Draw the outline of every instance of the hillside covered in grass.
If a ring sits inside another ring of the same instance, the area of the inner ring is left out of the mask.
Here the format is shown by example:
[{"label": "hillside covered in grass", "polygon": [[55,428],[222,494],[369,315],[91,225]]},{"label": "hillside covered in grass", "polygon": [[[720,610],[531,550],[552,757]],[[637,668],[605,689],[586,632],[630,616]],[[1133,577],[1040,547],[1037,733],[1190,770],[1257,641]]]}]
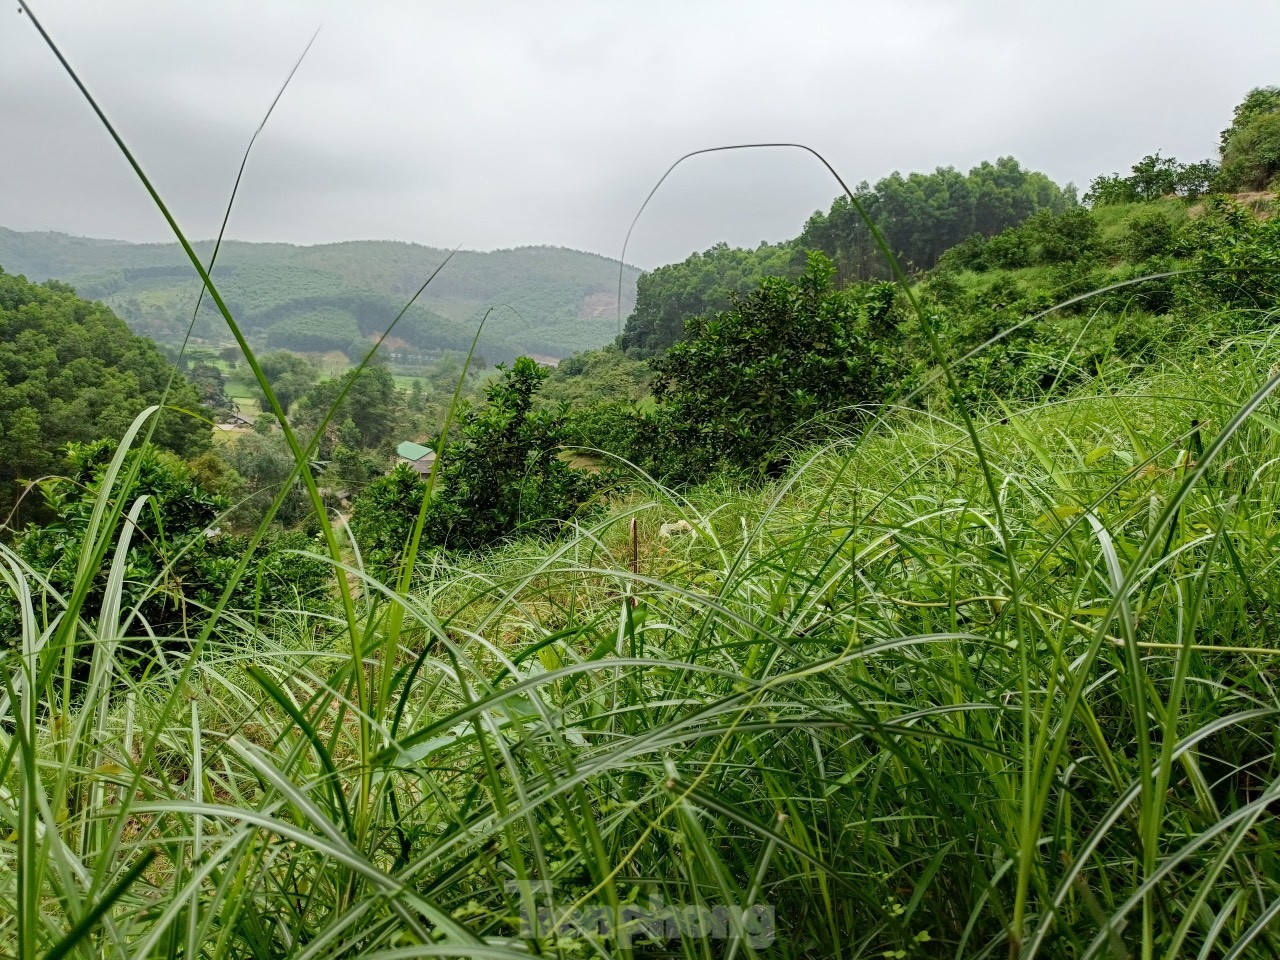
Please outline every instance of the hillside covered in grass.
[{"label": "hillside covered in grass", "polygon": [[[986,230],[961,209],[948,244],[876,226],[870,211],[898,185],[854,192],[825,215],[831,244],[713,252],[641,281],[637,315],[651,339],[572,356],[555,374],[524,357],[477,384],[467,364],[440,368],[414,401],[378,363],[325,378],[287,351],[239,356],[269,413],[190,462],[147,443],[178,414],[171,404],[143,408],[123,437],[72,448],[68,476],[39,484],[51,518],[0,540],[0,955],[68,957],[401,960],[418,957],[992,958],[1262,958],[1280,955],[1280,702],[1275,665],[1280,653],[1280,229],[1272,192],[1221,177],[1280,175],[1257,150],[1280,112],[1280,90],[1246,97],[1213,167],[1156,159],[1094,181],[1084,205],[1061,193]],[[436,419],[432,466],[371,469],[364,437],[392,442],[405,404]],[[7,288],[106,319],[60,286]],[[227,359],[214,353],[186,373],[206,390]],[[887,257],[885,271],[860,269],[866,240]],[[917,187],[973,184],[943,170]],[[919,242],[916,269],[891,255]]]},{"label": "hillside covered in grass", "polygon": [[[797,454],[788,473],[767,488],[709,487],[682,496],[645,484],[555,541],[519,541],[486,556],[425,562],[406,593],[362,585],[353,611],[317,605],[254,622],[250,611],[227,610],[190,649],[138,671],[135,650],[149,650],[134,597],[82,627],[22,605],[22,634],[42,667],[5,707],[33,723],[36,772],[59,818],[41,889],[68,890],[67,868],[93,865],[87,899],[129,881],[112,919],[116,935],[132,945],[192,937],[239,954],[325,941],[334,955],[372,955],[419,936],[456,955],[521,956],[528,943],[591,942],[581,905],[632,905],[660,923],[656,940],[636,920],[628,934],[641,950],[713,921],[764,955],[804,957],[887,950],[929,956],[1084,956],[1144,940],[1172,959],[1215,945],[1267,945],[1266,908],[1280,893],[1273,857],[1277,701],[1270,665],[1280,647],[1273,569],[1277,531],[1275,343],[1266,335],[1193,342],[1126,380],[1092,378],[992,419],[891,412],[859,436]],[[669,904],[767,904],[768,911],[688,917]],[[41,820],[7,799],[0,814],[23,837]],[[66,664],[84,662],[83,693],[62,701]],[[42,705],[60,704],[57,725],[40,722]],[[117,535],[110,523],[98,535],[109,558]],[[10,863],[32,855],[13,843],[0,849]],[[13,887],[0,892],[12,917],[21,909]]]},{"label": "hillside covered in grass", "polygon": [[[525,247],[491,252],[458,251],[396,327],[392,347],[403,353],[465,352],[482,317],[492,307],[480,350],[494,361],[531,353],[556,358],[610,342],[617,333],[619,263],[594,254],[553,247]],[[404,243],[361,240],[315,246],[233,242],[223,243],[216,272],[221,289],[246,331],[267,347],[317,352],[367,349],[451,251]],[[17,232],[0,227],[0,266],[33,280],[56,279],[70,284],[84,297],[105,302],[137,331],[169,344],[182,341],[201,290],[177,244],[134,244],[49,233]],[[215,308],[203,305],[193,335],[214,345],[231,342]],[[623,268],[623,317],[632,310],[636,269]],[[212,243],[195,245],[207,260]]]}]

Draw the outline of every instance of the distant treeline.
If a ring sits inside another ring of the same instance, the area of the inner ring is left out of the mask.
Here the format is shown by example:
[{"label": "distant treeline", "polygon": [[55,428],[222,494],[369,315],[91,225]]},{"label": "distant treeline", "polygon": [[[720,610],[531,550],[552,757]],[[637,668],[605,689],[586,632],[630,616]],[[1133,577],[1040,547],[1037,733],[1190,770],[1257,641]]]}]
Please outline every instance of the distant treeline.
[{"label": "distant treeline", "polygon": [[[213,277],[240,324],[261,342],[297,350],[350,349],[355,328],[364,340],[385,329],[437,268],[441,268],[397,327],[397,337],[421,351],[466,350],[482,318],[490,311],[479,346],[494,361],[531,353],[560,357],[610,342],[616,334],[618,263],[602,256],[561,248],[533,247],[487,252],[444,250],[397,242],[363,241],[306,246],[224,242]],[[72,284],[83,297],[103,300],[137,331],[164,342],[181,343],[191,321],[201,285],[181,251],[175,244],[133,244],[48,233],[16,232],[0,227],[0,265],[33,279],[55,278]],[[222,318],[207,299],[196,320],[195,336],[213,343],[231,343]],[[624,271],[622,313],[632,311],[636,269],[627,267]],[[209,243],[196,243],[197,254],[207,261],[213,250]]]},{"label": "distant treeline", "polygon": [[[640,277],[637,287],[637,305],[622,334],[621,347],[637,356],[654,356],[681,338],[686,318],[728,308],[731,294],[745,295],[765,276],[798,276],[805,268],[805,251],[822,251],[835,265],[838,283],[885,278],[890,274],[888,264],[867,224],[848,197],[837,198],[827,213],[817,212],[808,220],[800,236],[789,242],[744,251],[721,244],[678,264],[667,265]],[[894,256],[908,269],[931,269],[945,251],[974,235],[992,237],[1042,211],[1058,213],[1078,204],[1074,187],[1060,188],[1047,175],[1025,169],[1011,156],[992,163],[986,161],[964,174],[948,166],[930,173],[892,174],[871,185],[863,181],[855,190],[856,199],[878,227]]]},{"label": "distant treeline", "polygon": [[[994,162],[983,162],[965,174],[946,166],[929,173],[892,174],[871,185],[864,181],[853,190],[857,205],[844,195],[836,199],[826,213],[816,212],[793,241],[746,250],[721,245],[642,275],[637,282],[637,302],[618,344],[631,357],[654,357],[682,338],[687,320],[729,308],[732,296],[747,295],[763,277],[797,277],[804,270],[807,252],[820,251],[834,263],[836,284],[889,278],[889,262],[863,216],[874,222],[892,256],[911,274],[934,269],[947,251],[963,246],[971,252],[992,238],[1005,237],[987,251],[993,263],[1009,254],[1008,267],[1031,254],[1007,247],[1028,238],[1008,232],[1039,215],[1038,241],[1086,224],[1080,218],[1058,226],[1043,218],[1063,215],[1080,207],[1075,186],[1060,187],[1044,174],[1024,169],[1013,157],[1003,157]],[[1253,89],[1234,110],[1231,126],[1220,134],[1219,158],[1186,163],[1156,153],[1140,159],[1127,175],[1117,173],[1095,177],[1084,196],[1085,207],[1147,202],[1168,195],[1191,201],[1205,195],[1280,189],[1280,86]],[[1040,251],[1048,263],[1054,260],[1053,251]]]}]

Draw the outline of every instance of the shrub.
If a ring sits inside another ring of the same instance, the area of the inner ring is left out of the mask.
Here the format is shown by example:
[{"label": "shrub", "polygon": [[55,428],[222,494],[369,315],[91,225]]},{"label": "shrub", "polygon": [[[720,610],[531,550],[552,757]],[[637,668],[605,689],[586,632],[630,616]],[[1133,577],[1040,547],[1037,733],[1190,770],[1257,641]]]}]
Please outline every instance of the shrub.
[{"label": "shrub", "polygon": [[1045,212],[1036,215],[1029,220],[1023,229],[1029,241],[1036,246],[1038,262],[1049,264],[1062,264],[1080,261],[1097,255],[1099,244],[1099,230],[1096,222],[1086,208],[1074,208],[1057,215]]},{"label": "shrub", "polygon": [[944,271],[953,270],[971,270],[979,272],[988,268],[987,253],[989,239],[980,234],[973,234],[944,253],[939,259],[939,269]]},{"label": "shrub", "polygon": [[[534,361],[522,356],[487,388],[485,404],[465,413],[458,437],[447,444],[438,463],[439,490],[430,503],[423,527],[423,545],[471,549],[493,544],[519,531],[535,532],[555,525],[580,510],[591,496],[595,483],[589,475],[573,469],[558,455],[565,435],[564,410],[535,410],[534,398],[548,372]],[[374,563],[389,567],[399,560],[409,539],[428,485],[406,465],[400,465],[385,477],[372,483],[357,499],[352,519],[353,532]]]},{"label": "shrub", "polygon": [[1122,245],[1123,252],[1127,259],[1133,262],[1141,262],[1154,257],[1169,255],[1175,250],[1177,242],[1177,230],[1172,220],[1162,212],[1155,211],[1147,214],[1139,214],[1129,221]]},{"label": "shrub", "polygon": [[1018,269],[1031,265],[1034,258],[1033,251],[1026,231],[1020,228],[1010,228],[995,236],[987,243],[984,253],[984,259],[987,266],[993,269]]},{"label": "shrub", "polygon": [[806,272],[796,280],[765,278],[751,295],[735,298],[733,309],[690,321],[684,338],[653,364],[658,374],[653,394],[660,405],[656,423],[667,460],[663,472],[687,479],[699,479],[720,463],[737,470],[775,472],[788,460],[779,443],[820,435],[834,419],[847,419],[847,408],[880,399],[889,362],[891,319],[895,287],[882,282],[840,290],[833,286],[834,266],[823,254],[810,253]]},{"label": "shrub", "polygon": [[1194,267],[1203,272],[1190,279],[1185,288],[1192,297],[1207,298],[1213,306],[1250,307],[1273,311],[1280,294],[1280,218],[1261,220],[1243,206],[1226,198],[1210,198],[1205,214],[1191,222],[1183,233],[1179,250],[1192,258]]},{"label": "shrub", "polygon": [[599,449],[623,458],[643,464],[649,460],[640,443],[644,428],[645,415],[633,404],[622,402],[600,402],[588,406],[570,410],[565,419],[564,441],[569,444]]}]

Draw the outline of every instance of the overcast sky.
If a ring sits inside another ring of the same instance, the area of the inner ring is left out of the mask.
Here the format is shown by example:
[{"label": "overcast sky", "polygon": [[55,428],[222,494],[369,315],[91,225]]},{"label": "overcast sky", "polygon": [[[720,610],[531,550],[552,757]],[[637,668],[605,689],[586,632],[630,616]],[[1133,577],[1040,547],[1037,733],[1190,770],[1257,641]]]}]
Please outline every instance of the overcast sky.
[{"label": "overcast sky", "polygon": [[[214,234],[244,146],[296,57],[318,27],[319,36],[254,151],[229,232],[234,238],[312,243],[348,239],[394,239],[478,249],[547,243],[618,255],[631,218],[666,167],[687,151],[738,141],[802,141],[823,152],[851,184],[902,171],[960,167],[1009,154],[1064,183],[1122,169],[1154,149],[1190,161],[1210,156],[1234,106],[1252,86],[1280,83],[1280,2],[1158,0],[809,2],[692,0],[394,2],[390,0],[225,0],[202,4],[133,0],[32,0],[35,11],[132,146],[191,236]],[[10,1],[0,13],[0,226],[147,241],[170,239],[165,225],[25,16]],[[837,187],[810,157],[785,151],[695,157],[672,175],[637,226],[628,259],[645,267],[680,259],[719,240],[748,245],[795,236],[812,210],[829,205]]]}]

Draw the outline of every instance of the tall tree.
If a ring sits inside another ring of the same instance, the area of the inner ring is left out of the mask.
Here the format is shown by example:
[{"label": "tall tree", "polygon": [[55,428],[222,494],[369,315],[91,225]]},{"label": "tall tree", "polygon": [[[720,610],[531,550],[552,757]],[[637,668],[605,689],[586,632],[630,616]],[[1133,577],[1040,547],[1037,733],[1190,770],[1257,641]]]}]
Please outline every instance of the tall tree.
[{"label": "tall tree", "polygon": [[384,366],[373,364],[358,372],[353,370],[337,378],[327,379],[315,385],[298,401],[296,418],[300,424],[310,429],[317,428],[343,391],[347,392],[330,422],[321,446],[321,455],[326,458],[339,440],[338,431],[345,422],[351,421],[360,440],[360,449],[371,449],[386,445],[395,437],[403,405],[394,378]]},{"label": "tall tree", "polygon": [[[1061,212],[1072,204],[1071,196],[1043,174],[1023,169],[1012,157],[973,167],[966,176],[951,168],[939,168],[931,174],[889,175],[872,188],[864,183],[854,193],[885,239],[893,255],[908,268],[927,269],[934,267],[942,253],[972,235],[992,236],[1043,210]],[[817,213],[808,222],[796,245],[800,250],[819,249],[836,263],[840,280],[862,280],[888,277],[889,267],[861,215],[847,198],[839,198],[827,214]]]},{"label": "tall tree", "polygon": [[1222,170],[1222,185],[1229,190],[1253,190],[1280,189],[1280,86],[1253,89],[1235,110],[1232,124],[1221,136]]}]

